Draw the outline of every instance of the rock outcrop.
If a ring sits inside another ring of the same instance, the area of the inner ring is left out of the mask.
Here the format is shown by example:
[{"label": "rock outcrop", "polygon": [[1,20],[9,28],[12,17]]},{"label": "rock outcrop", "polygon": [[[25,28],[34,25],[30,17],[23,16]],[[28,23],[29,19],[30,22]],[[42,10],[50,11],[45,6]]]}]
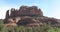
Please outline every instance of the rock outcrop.
[{"label": "rock outcrop", "polygon": [[[56,24],[57,22],[57,20],[53,18],[44,17],[43,15],[43,11],[42,13],[41,9],[39,9],[35,6],[27,7],[29,6],[22,6],[18,9],[20,10],[18,10],[14,8],[13,7],[10,11],[10,15],[9,16],[9,11],[8,9],[6,13],[6,17],[4,21],[4,22],[8,27],[9,25],[12,26],[18,26],[16,25],[20,26],[18,25],[22,26],[20,25],[27,26],[35,26],[44,25],[41,23],[47,23],[48,21],[52,23],[50,24]],[[10,24],[11,24],[12,25],[10,25]]]},{"label": "rock outcrop", "polygon": [[10,17],[12,18],[13,17],[24,16],[32,16],[30,17],[37,16],[43,16],[43,11],[42,13],[41,9],[39,9],[35,6],[29,7],[25,6],[21,6],[19,9],[19,10],[14,9],[13,7],[11,10]]}]

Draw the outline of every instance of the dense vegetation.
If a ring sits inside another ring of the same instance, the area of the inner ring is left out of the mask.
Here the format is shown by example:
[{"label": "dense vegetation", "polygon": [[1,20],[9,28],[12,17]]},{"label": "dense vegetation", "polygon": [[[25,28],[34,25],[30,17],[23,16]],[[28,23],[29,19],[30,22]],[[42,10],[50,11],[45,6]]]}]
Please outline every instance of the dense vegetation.
[{"label": "dense vegetation", "polygon": [[0,23],[0,32],[60,32],[60,27],[51,27],[50,23],[48,24],[45,23],[45,25],[36,27],[29,28],[22,26],[9,27],[7,27],[3,24],[3,20],[1,18]]}]

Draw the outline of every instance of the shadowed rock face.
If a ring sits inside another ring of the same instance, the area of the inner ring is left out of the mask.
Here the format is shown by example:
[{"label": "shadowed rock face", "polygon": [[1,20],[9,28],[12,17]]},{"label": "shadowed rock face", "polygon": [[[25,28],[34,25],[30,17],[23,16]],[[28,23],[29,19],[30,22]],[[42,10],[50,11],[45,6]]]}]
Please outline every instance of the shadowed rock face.
[{"label": "shadowed rock face", "polygon": [[7,10],[6,14],[6,18],[9,18],[9,10]]},{"label": "shadowed rock face", "polygon": [[[43,16],[43,12],[41,11],[41,9],[38,9],[36,6],[31,6],[31,7],[28,7],[28,6],[22,6],[18,10],[14,8],[13,8],[10,10],[10,14],[9,14],[9,10],[7,10],[7,12],[6,12],[6,17],[4,21],[5,24],[8,26],[10,25],[11,26],[12,25],[13,27],[15,23],[15,26],[17,26],[17,25],[23,25],[23,26],[39,26],[39,25],[44,25],[42,23],[47,23],[48,21],[51,22],[51,24],[56,24],[57,23],[57,20],[53,18],[48,18],[48,17],[45,17]],[[11,25],[10,24],[11,24]]]}]

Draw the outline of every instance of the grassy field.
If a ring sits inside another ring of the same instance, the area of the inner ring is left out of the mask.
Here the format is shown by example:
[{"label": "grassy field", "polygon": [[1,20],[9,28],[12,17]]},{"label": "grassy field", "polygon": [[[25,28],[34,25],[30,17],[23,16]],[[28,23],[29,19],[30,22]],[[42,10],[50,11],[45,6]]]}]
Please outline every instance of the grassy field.
[{"label": "grassy field", "polygon": [[3,24],[3,20],[0,20],[0,32],[60,32],[60,27],[51,27],[51,25],[47,24],[46,24],[43,26],[33,27],[29,28],[22,26],[9,27],[7,27]]}]

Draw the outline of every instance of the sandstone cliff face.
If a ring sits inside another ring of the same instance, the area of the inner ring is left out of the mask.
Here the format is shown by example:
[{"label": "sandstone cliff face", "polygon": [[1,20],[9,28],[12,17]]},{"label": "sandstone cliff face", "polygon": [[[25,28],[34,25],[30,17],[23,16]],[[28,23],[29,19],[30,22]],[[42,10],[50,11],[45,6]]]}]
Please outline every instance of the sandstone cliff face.
[{"label": "sandstone cliff face", "polygon": [[[41,9],[39,9],[35,6],[30,7],[24,6],[22,6],[18,9],[20,10],[17,10],[13,8],[11,10],[10,17],[14,17],[23,16],[43,16],[43,11],[42,13]],[[6,16],[8,17],[7,14]]]},{"label": "sandstone cliff face", "polygon": [[42,13],[41,9],[39,9],[35,6],[27,7],[29,6],[21,6],[18,10],[14,8],[13,7],[10,11],[11,12],[9,16],[9,10],[8,9],[6,13],[6,17],[4,21],[4,22],[8,27],[9,25],[12,26],[22,25],[25,26],[35,26],[44,25],[41,23],[47,23],[48,21],[52,23],[50,24],[56,24],[57,22],[57,20],[55,19],[50,18],[46,17],[48,18],[44,17],[43,16],[43,11]]}]

